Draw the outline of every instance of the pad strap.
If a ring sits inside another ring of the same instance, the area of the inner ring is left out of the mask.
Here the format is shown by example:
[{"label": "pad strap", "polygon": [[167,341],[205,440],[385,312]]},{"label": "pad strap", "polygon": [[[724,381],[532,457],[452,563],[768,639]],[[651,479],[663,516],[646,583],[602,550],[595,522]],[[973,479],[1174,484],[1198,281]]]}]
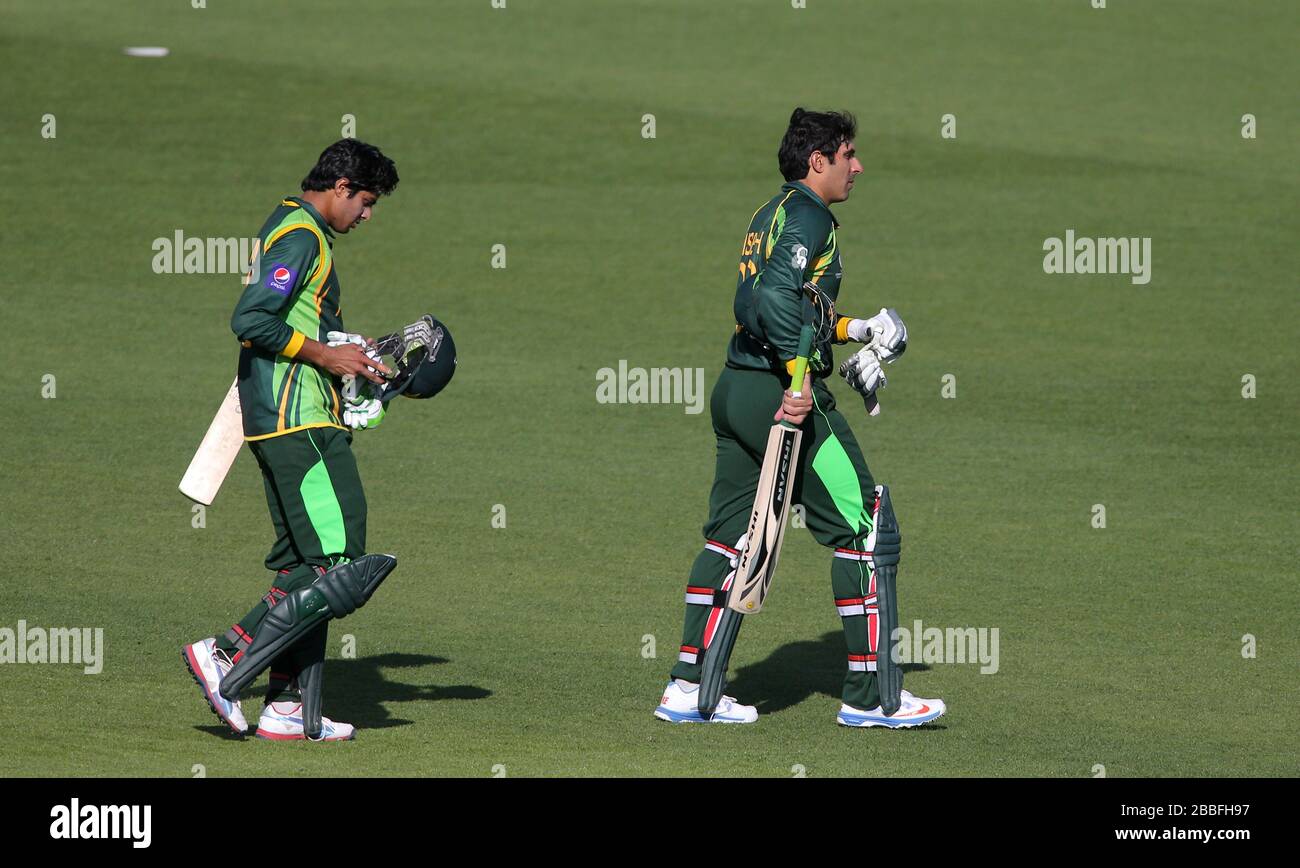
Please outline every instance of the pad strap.
[{"label": "pad strap", "polygon": [[875,671],[877,667],[877,657],[874,653],[864,654],[854,654],[850,653],[848,656],[848,669],[851,671]]},{"label": "pad strap", "polygon": [[247,633],[239,624],[234,624],[225,634],[225,639],[233,644],[242,652],[246,651],[252,644],[253,640],[253,636]]},{"label": "pad strap", "polygon": [[739,556],[739,551],[736,549],[716,540],[706,540],[705,550],[718,554],[727,558],[735,558]]},{"label": "pad strap", "polygon": [[684,602],[688,605],[698,605],[720,607],[726,605],[729,591],[702,586],[687,585]]}]

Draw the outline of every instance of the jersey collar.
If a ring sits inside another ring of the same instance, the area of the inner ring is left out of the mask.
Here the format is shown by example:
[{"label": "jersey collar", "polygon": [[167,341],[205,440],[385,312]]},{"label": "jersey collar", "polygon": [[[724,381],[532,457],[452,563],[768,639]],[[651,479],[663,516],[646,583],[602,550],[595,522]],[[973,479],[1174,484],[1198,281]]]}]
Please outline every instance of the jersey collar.
[{"label": "jersey collar", "polygon": [[290,196],[285,199],[294,203],[304,210],[313,220],[324,233],[331,243],[334,239],[334,234],[328,224],[314,207],[304,200],[295,196]]},{"label": "jersey collar", "polygon": [[804,195],[827,213],[831,217],[834,227],[838,228],[840,225],[827,204],[808,187],[800,181],[788,182],[783,185],[782,190],[793,190]]}]

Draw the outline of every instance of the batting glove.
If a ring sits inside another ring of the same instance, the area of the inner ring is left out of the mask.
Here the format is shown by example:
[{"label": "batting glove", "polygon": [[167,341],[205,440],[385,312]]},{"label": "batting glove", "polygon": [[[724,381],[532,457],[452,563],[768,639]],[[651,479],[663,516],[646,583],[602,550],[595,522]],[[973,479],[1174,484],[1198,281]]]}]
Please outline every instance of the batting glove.
[{"label": "batting glove", "polygon": [[907,343],[907,328],[895,310],[882,308],[879,314],[868,319],[853,319],[847,324],[846,333],[850,339],[868,344],[875,348],[879,359],[890,364],[905,351]]},{"label": "batting glove", "polygon": [[369,398],[348,403],[343,412],[343,420],[346,425],[355,430],[373,429],[381,424],[386,414],[386,407],[379,398]]},{"label": "batting glove", "polygon": [[850,386],[864,396],[870,404],[877,391],[888,384],[880,364],[880,360],[874,347],[866,346],[840,364],[839,372]]},{"label": "batting glove", "polygon": [[343,345],[349,343],[355,344],[363,348],[367,346],[366,338],[358,334],[336,331],[327,331],[327,346],[333,347]]}]

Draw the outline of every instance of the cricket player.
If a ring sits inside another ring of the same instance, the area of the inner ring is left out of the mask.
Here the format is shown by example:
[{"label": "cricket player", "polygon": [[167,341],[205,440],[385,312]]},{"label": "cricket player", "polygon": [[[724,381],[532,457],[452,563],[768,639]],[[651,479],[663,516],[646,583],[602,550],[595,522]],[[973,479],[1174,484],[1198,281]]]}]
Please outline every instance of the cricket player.
[{"label": "cricket player", "polygon": [[714,638],[753,508],[770,426],[783,419],[804,429],[792,501],[804,507],[807,527],[818,542],[832,549],[831,587],[847,646],[847,666],[837,723],[855,727],[908,727],[930,722],[946,711],[942,700],[916,698],[903,689],[900,708],[892,715],[883,714],[876,672],[879,643],[874,572],[870,550],[876,485],[859,446],[823,379],[833,370],[832,344],[871,341],[840,368],[849,384],[874,405],[877,390],[886,384],[879,362],[894,360],[906,348],[906,327],[891,309],[865,320],[840,315],[822,324],[798,398],[790,388],[800,331],[838,298],[842,272],[836,220],[829,206],[847,200],[862,166],[855,154],[856,121],[847,113],[798,110],[793,113],[777,154],[784,187],[754,213],[743,241],[733,309],[736,325],[728,346],[726,363],[711,394],[711,416],[717,442],[715,477],[710,496],[703,551],[696,558],[688,578],[683,642],[655,717],[672,722],[753,723],[758,711],[723,695],[711,717],[700,714],[697,701],[705,652]]},{"label": "cricket player", "polygon": [[211,709],[240,736],[248,729],[232,679],[245,684],[269,666],[270,684],[256,734],[267,739],[347,740],[353,737],[354,727],[319,715],[328,616],[340,617],[363,602],[396,562],[385,555],[366,555],[366,502],[351,445],[354,431],[378,426],[386,406],[357,383],[381,383],[389,371],[364,337],[346,332],[341,315],[341,290],[332,252],[335,234],[346,234],[371,217],[378,198],[393,192],[399,180],[394,163],[375,146],[345,138],[327,147],[301,184],[302,195],[283,198],[262,227],[254,263],[230,324],[242,346],[238,363],[238,385],[245,440],[259,464],[276,539],[264,563],[274,574],[270,589],[248,613],[223,634],[185,646],[183,656]]}]

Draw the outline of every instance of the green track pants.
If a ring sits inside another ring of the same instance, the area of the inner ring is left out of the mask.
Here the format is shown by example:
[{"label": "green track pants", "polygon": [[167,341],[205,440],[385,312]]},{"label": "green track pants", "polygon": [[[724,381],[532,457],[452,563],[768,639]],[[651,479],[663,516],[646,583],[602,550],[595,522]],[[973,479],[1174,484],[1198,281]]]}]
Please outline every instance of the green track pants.
[{"label": "green track pants", "polygon": [[[264,564],[276,573],[271,590],[235,625],[217,643],[232,659],[250,644],[267,611],[286,594],[312,583],[321,572],[344,560],[352,560],[365,553],[366,501],[351,446],[352,433],[334,428],[313,428],[248,443],[262,471],[265,491],[276,538]],[[267,702],[298,698],[296,678],[300,669],[324,657],[328,625],[323,625],[275,659],[270,668],[271,685]]]}]

